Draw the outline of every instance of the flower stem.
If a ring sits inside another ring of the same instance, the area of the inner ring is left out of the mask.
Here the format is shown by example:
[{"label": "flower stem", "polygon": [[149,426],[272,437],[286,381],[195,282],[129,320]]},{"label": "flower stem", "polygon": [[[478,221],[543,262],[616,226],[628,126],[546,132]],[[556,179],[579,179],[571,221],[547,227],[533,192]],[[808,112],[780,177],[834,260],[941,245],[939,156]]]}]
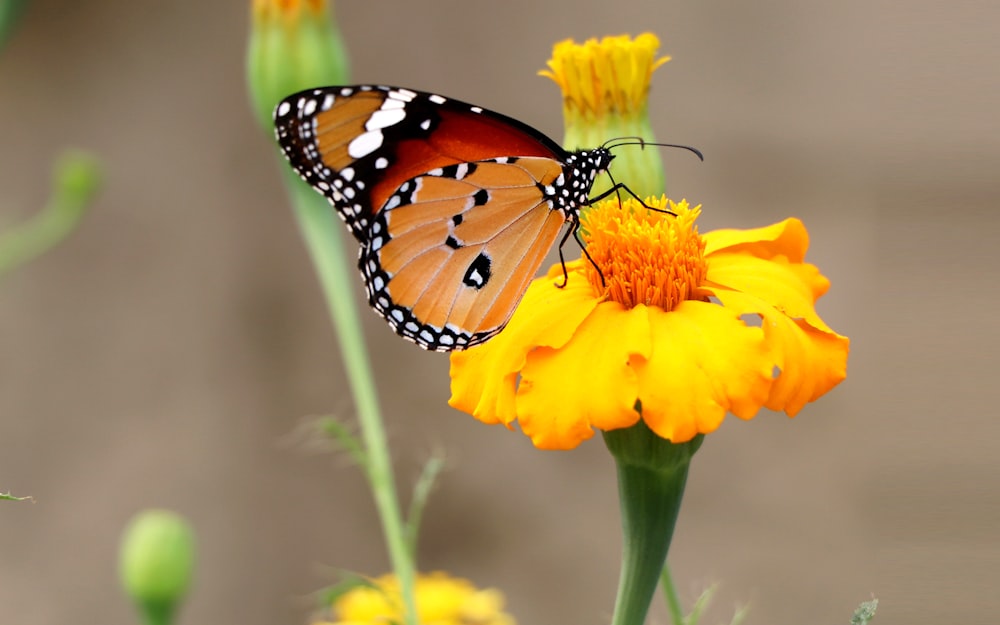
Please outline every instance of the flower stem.
[{"label": "flower stem", "polygon": [[674,444],[657,436],[641,421],[633,427],[605,432],[605,441],[617,464],[620,506],[622,515],[623,545],[622,567],[612,625],[643,625],[663,569],[681,504],[691,457],[701,444],[701,435],[688,443]]},{"label": "flower stem", "polygon": [[0,232],[0,275],[44,253],[73,232],[101,185],[101,167],[96,158],[88,153],[77,150],[66,150],[57,160],[53,168],[53,181],[49,199],[44,209],[25,222],[14,227],[8,231]]},{"label": "flower stem", "polygon": [[345,286],[353,283],[354,275],[349,271],[341,236],[337,232],[342,228],[328,202],[286,168],[286,181],[292,195],[296,216],[321,283],[340,348],[356,407],[367,459],[364,468],[373,493],[393,569],[399,581],[404,604],[406,625],[416,625],[416,612],[413,592],[415,564],[407,543],[405,529],[395,485],[390,456],[371,365],[363,338],[360,319],[353,298],[344,296]]},{"label": "flower stem", "polygon": [[683,612],[669,568],[669,564],[665,562],[660,575],[660,583],[671,617],[671,622],[675,625],[685,625]]}]

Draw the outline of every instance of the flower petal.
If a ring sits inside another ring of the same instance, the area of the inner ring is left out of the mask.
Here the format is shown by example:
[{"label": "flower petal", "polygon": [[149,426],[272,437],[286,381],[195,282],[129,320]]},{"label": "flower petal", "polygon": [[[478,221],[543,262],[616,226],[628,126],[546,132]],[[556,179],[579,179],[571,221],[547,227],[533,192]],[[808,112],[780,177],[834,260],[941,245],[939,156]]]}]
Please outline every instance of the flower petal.
[{"label": "flower petal", "polygon": [[820,326],[813,325],[809,319],[793,318],[754,295],[726,289],[713,289],[713,293],[726,307],[740,314],[759,314],[764,320],[763,327],[774,362],[781,372],[771,389],[770,395],[765,405],[772,410],[782,410],[793,417],[807,403],[817,399],[835,386],[846,377],[846,367],[849,349],[849,339],[830,330],[820,321]]},{"label": "flower petal", "polygon": [[747,327],[732,310],[708,302],[686,301],[669,313],[653,307],[647,308],[652,334],[653,352],[648,360],[633,362],[639,375],[641,409],[644,421],[655,433],[676,443],[687,442],[700,433],[711,433],[722,423],[727,410],[744,419],[752,418],[767,398],[772,382],[772,364],[761,328]]},{"label": "flower petal", "polygon": [[581,261],[566,262],[569,279],[564,289],[557,286],[563,282],[561,265],[553,265],[545,276],[532,282],[507,327],[488,342],[463,351],[453,352],[451,356],[451,397],[448,404],[471,415],[485,423],[510,425],[517,417],[515,398],[518,374],[525,364],[528,353],[538,347],[560,347],[569,341],[583,321],[599,303],[582,269]]},{"label": "flower petal", "polygon": [[[702,291],[716,296],[721,290],[736,290],[759,298],[790,317],[804,319],[812,326],[825,331],[832,332],[815,311],[815,301],[828,290],[830,282],[813,265],[805,263],[791,264],[783,258],[763,259],[744,254],[726,253],[717,253],[708,258],[707,280],[710,284],[703,286]],[[721,286],[726,289],[715,288],[711,285]]]},{"label": "flower petal", "polygon": [[517,406],[521,430],[531,438],[536,447],[544,449],[571,449],[592,436],[594,427],[604,430],[631,426],[640,418],[634,407],[638,394],[638,379],[631,363],[635,357],[644,360],[649,357],[652,348],[648,319],[643,306],[627,310],[619,303],[609,301],[599,304],[580,326],[573,339],[560,349],[540,348],[528,355],[517,394]]},{"label": "flower petal", "polygon": [[705,255],[709,256],[721,251],[746,253],[761,258],[767,259],[782,255],[793,262],[802,262],[809,244],[808,233],[803,223],[794,217],[765,227],[746,230],[740,229],[721,229],[702,234],[706,244]]}]

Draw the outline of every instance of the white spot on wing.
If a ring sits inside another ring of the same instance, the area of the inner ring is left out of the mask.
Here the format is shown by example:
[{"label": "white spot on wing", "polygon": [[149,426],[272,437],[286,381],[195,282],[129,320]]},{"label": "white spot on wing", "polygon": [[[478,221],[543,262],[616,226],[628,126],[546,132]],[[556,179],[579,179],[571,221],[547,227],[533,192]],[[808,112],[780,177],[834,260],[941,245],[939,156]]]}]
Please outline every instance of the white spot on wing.
[{"label": "white spot on wing", "polygon": [[386,110],[384,108],[374,112],[370,116],[365,125],[366,130],[373,131],[392,126],[400,122],[405,118],[406,114],[402,108]]},{"label": "white spot on wing", "polygon": [[382,145],[384,138],[382,134],[379,130],[371,130],[354,138],[348,146],[348,155],[355,159],[359,159],[370,154],[376,150]]},{"label": "white spot on wing", "polygon": [[440,105],[440,104],[444,104],[446,102],[446,98],[443,97],[435,94],[436,95],[430,95],[428,99],[432,102],[433,102]]},{"label": "white spot on wing", "polygon": [[278,116],[284,116],[288,114],[291,108],[290,102],[286,101],[282,101],[279,105],[276,112]]},{"label": "white spot on wing", "polygon": [[399,90],[390,91],[389,93],[390,97],[398,99],[407,102],[411,101],[417,94],[407,89],[397,89]]},{"label": "white spot on wing", "polygon": [[375,162],[374,165],[376,169],[385,169],[388,165],[388,160],[384,157],[378,157]]}]

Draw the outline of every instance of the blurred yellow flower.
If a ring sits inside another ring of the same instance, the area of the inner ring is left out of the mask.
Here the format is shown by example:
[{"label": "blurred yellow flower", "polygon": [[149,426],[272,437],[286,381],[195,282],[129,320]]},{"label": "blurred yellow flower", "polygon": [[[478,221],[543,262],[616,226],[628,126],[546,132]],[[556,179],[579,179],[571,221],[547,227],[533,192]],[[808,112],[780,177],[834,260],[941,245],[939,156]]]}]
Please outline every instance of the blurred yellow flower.
[{"label": "blurred yellow flower", "polygon": [[[516,625],[513,617],[503,611],[504,603],[503,595],[495,589],[479,590],[467,580],[452,577],[442,571],[424,575],[418,575],[415,587],[415,596],[417,611],[417,621],[422,625]],[[319,622],[313,625],[364,625],[402,623],[402,613],[398,582],[392,574],[372,580],[372,586],[359,586],[340,596],[333,605],[331,620]]]},{"label": "blurred yellow flower", "polygon": [[645,113],[650,79],[654,70],[670,60],[669,56],[655,58],[660,43],[658,37],[650,33],[645,33],[633,38],[626,35],[605,37],[600,40],[593,38],[579,45],[570,38],[554,45],[552,57],[547,63],[549,70],[542,70],[538,74],[551,78],[563,91],[566,115],[577,113],[587,117],[599,118],[611,114]]},{"label": "blurred yellow flower", "polygon": [[797,218],[753,230],[721,230],[699,235],[695,222],[701,208],[650,197],[645,204],[677,215],[648,211],[631,198],[620,207],[617,200],[601,202],[586,214],[583,237],[600,274],[585,258],[567,263],[568,283],[561,289],[563,267],[555,264],[544,278],[534,280],[506,329],[491,341],[451,356],[452,396],[449,403],[486,423],[502,423],[511,429],[515,421],[539,449],[570,449],[592,436],[595,429],[610,430],[632,426],[641,418],[655,434],[678,444],[718,428],[727,412],[748,420],[763,406],[794,416],[807,402],[815,400],[845,378],[849,339],[833,332],[814,311],[815,302],[830,286],[815,266],[804,262],[809,233]]},{"label": "blurred yellow flower", "polygon": [[[610,36],[578,43],[568,39],[554,45],[551,59],[547,63],[549,69],[538,73],[552,79],[561,89],[563,100],[563,114],[565,127],[564,146],[571,149],[587,149],[604,144],[608,139],[624,137],[640,137],[647,141],[655,141],[647,110],[651,78],[657,68],[670,60],[669,56],[657,57],[660,39],[650,32],[633,37],[626,35]],[[666,189],[662,160],[658,150],[641,150],[636,148],[619,151],[610,171],[616,178],[627,182],[632,190],[643,195],[659,195]],[[611,181],[601,178],[591,191],[595,196],[609,187]]]}]

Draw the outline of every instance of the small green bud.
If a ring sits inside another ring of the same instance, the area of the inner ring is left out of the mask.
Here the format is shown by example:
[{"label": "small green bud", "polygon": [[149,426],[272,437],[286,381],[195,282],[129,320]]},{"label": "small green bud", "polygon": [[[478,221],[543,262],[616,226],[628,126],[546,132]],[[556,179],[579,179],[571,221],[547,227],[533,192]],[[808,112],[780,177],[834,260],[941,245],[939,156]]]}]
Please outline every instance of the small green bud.
[{"label": "small green bud", "polygon": [[172,511],[151,509],[141,512],[132,519],[123,534],[120,551],[120,572],[122,583],[127,593],[142,611],[147,623],[164,624],[170,623],[174,613],[186,594],[193,574],[195,555],[194,534],[186,520]]},{"label": "small green bud", "polygon": [[273,109],[281,99],[295,92],[312,87],[344,84],[348,79],[347,54],[327,0],[254,0],[247,60],[248,81],[252,103],[259,123],[266,128],[271,129]]},{"label": "small green bud", "polygon": [[80,150],[68,149],[63,152],[56,161],[53,170],[53,196],[58,199],[57,205],[63,210],[76,216],[82,213],[96,195],[103,183],[103,177],[101,163],[93,154]]}]

